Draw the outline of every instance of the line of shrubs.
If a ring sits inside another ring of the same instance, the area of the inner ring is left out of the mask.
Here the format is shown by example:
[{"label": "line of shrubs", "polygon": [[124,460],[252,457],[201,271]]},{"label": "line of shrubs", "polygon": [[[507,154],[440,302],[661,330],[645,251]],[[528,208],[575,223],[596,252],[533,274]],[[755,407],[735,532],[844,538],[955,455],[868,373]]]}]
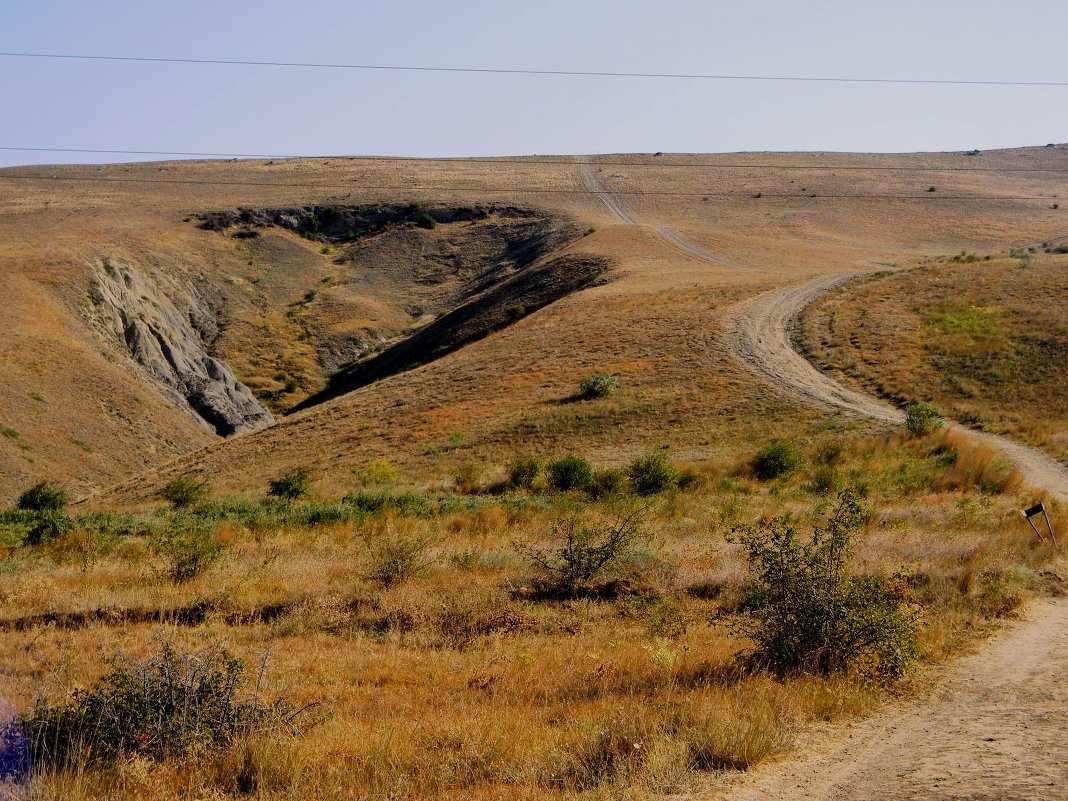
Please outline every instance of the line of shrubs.
[{"label": "line of shrubs", "polygon": [[571,454],[544,463],[534,457],[521,457],[514,460],[508,467],[508,488],[515,490],[531,491],[542,487],[555,492],[584,492],[594,499],[629,494],[649,496],[677,489],[691,489],[701,484],[701,476],[690,468],[681,469],[671,464],[667,453],[661,451],[637,458],[623,468],[596,468],[585,458]]}]

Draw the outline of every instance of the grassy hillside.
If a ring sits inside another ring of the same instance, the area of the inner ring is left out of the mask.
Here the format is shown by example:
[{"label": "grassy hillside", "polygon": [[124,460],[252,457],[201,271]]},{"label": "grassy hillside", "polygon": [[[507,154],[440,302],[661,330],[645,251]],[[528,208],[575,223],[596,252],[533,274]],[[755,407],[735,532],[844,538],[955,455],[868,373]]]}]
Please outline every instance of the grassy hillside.
[{"label": "grassy hillside", "polygon": [[1063,390],[1068,383],[1068,257],[1037,248],[1032,253],[1022,247],[1012,258],[1000,253],[991,258],[966,253],[930,261],[918,269],[874,278],[842,289],[810,312],[806,319],[803,340],[809,351],[829,369],[901,403],[922,400],[933,402],[948,416],[965,424],[1009,435],[1044,448],[1061,461],[1068,460],[1068,397]]},{"label": "grassy hillside", "polygon": [[[226,365],[276,417],[319,388],[349,359],[365,357],[419,330],[479,288],[478,277],[495,264],[514,264],[514,254],[495,261],[510,234],[491,219],[421,227],[414,214],[374,231],[305,231],[299,214],[293,226],[237,223],[222,230],[201,229],[205,213],[366,207],[441,210],[496,206],[529,209],[542,220],[566,220],[582,236],[557,254],[611,258],[618,267],[611,285],[582,291],[432,365],[389,379],[202,457],[228,492],[263,482],[270,469],[304,460],[303,446],[290,454],[294,437],[341,472],[369,456],[384,455],[427,472],[432,466],[425,453],[461,430],[467,444],[517,441],[529,431],[563,428],[593,445],[623,451],[652,444],[644,424],[600,426],[557,404],[585,371],[615,370],[624,378],[625,418],[642,418],[650,408],[671,425],[654,436],[698,456],[722,452],[693,433],[721,419],[749,420],[788,410],[713,346],[718,308],[765,288],[818,272],[926,254],[1013,247],[1057,235],[1063,213],[1040,200],[966,200],[968,196],[1054,195],[1059,185],[1056,172],[959,172],[970,167],[1029,169],[1063,165],[1062,148],[1039,148],[968,155],[867,156],[816,154],[604,158],[597,175],[644,225],[622,225],[587,189],[571,159],[453,162],[325,160],[178,163],[5,169],[0,177],[0,265],[13,302],[0,309],[9,346],[4,347],[0,423],[21,437],[0,442],[0,496],[7,499],[36,478],[53,477],[80,493],[103,487],[217,440],[183,400],[137,367],[125,342],[92,325],[93,264],[115,259],[208,326],[197,348]],[[755,269],[737,271],[681,254],[657,235],[654,225],[667,223],[702,246]],[[839,194],[912,195],[914,200],[842,199]],[[145,498],[155,490],[150,482],[123,490],[125,499]],[[812,170],[776,170],[775,163],[812,163]],[[29,393],[50,399],[51,421]],[[90,386],[98,406],[81,403]],[[255,455],[262,449],[273,454],[269,464]]]},{"label": "grassy hillside", "polygon": [[[762,292],[828,273],[880,272],[843,289],[808,317],[801,336],[828,366],[895,397],[921,398],[1057,450],[1064,404],[1023,369],[1063,345],[1063,256],[1008,252],[1063,235],[1064,211],[1055,207],[1068,152],[1059,146],[963,155],[769,154],[599,157],[592,170],[636,224],[601,200],[573,159],[426,161],[336,159],[28,168],[0,171],[0,470],[0,692],[26,714],[36,736],[39,795],[79,799],[625,798],[709,791],[726,770],[742,770],[792,748],[804,726],[865,715],[893,694],[924,691],[924,666],[956,653],[1035,593],[1063,589],[1064,549],[1039,541],[1017,512],[1041,495],[1000,455],[949,430],[917,435],[804,402],[741,362],[726,346],[731,307]],[[989,261],[939,258],[959,252],[997,255]],[[918,271],[883,276],[887,266],[922,263]],[[1064,530],[1064,510],[1051,503],[1054,527]]]}]

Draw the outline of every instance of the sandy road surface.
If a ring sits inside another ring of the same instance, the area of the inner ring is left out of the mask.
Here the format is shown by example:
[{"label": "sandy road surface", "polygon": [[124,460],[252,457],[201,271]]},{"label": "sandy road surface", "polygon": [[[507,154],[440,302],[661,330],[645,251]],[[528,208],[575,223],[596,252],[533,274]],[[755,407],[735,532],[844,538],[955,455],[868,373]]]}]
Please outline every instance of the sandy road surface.
[{"label": "sandy road surface", "polygon": [[1023,622],[1000,631],[974,655],[955,661],[931,694],[854,725],[832,727],[803,736],[797,759],[767,765],[735,778],[708,798],[735,801],[972,801],[1063,801],[1068,797],[1068,599],[1032,603]]},{"label": "sandy road surface", "polygon": [[[627,224],[640,225],[625,209],[617,196],[608,189],[591,166],[587,164],[579,164],[580,177],[587,189],[595,194],[616,218]],[[727,260],[716,254],[691,242],[670,227],[662,225],[650,226],[661,239],[678,251],[710,263],[737,268],[745,268],[744,266]]]}]

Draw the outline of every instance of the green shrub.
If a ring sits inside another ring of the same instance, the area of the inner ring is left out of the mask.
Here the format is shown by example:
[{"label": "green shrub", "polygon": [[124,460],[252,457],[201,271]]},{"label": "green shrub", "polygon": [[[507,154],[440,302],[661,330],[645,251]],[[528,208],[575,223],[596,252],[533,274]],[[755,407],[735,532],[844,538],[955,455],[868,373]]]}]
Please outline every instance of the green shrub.
[{"label": "green shrub", "polygon": [[269,496],[279,498],[286,501],[292,501],[308,497],[311,493],[311,470],[306,467],[297,467],[270,482],[268,492]]},{"label": "green shrub", "polygon": [[423,574],[434,561],[426,554],[431,542],[426,538],[392,535],[383,537],[372,543],[369,577],[384,586],[393,586]]},{"label": "green shrub", "polygon": [[660,451],[635,460],[627,467],[627,473],[632,490],[638,495],[646,496],[660,493],[677,487],[680,476],[680,472],[669,463],[667,452]]},{"label": "green shrub", "polygon": [[754,474],[760,479],[766,481],[774,479],[792,472],[797,469],[803,464],[804,460],[797,446],[791,442],[781,441],[769,445],[759,452],[751,462],[751,468]]},{"label": "green shrub", "polygon": [[206,477],[199,478],[192,474],[187,473],[180,476],[167,484],[161,489],[160,494],[163,498],[171,503],[174,508],[179,509],[191,507],[196,505],[205,498],[210,490],[210,480]]},{"label": "green shrub", "polygon": [[586,490],[594,499],[618,496],[625,494],[628,488],[626,474],[622,470],[615,468],[605,468],[594,471]]},{"label": "green shrub", "polygon": [[938,409],[932,405],[922,402],[913,402],[906,407],[906,419],[905,424],[908,431],[914,436],[922,436],[933,432],[941,427]]},{"label": "green shrub", "polygon": [[483,467],[475,462],[463,462],[458,466],[454,481],[456,491],[461,494],[468,495],[477,493],[480,488],[483,471]]},{"label": "green shrub", "polygon": [[63,488],[46,481],[41,481],[25,491],[18,497],[17,508],[21,510],[40,512],[61,513],[67,507],[69,500],[67,493]]},{"label": "green shrub", "polygon": [[34,546],[54,541],[64,534],[68,533],[74,529],[75,525],[72,519],[61,513],[50,511],[35,513],[34,517],[26,532],[24,544]]},{"label": "green shrub", "polygon": [[552,489],[562,492],[586,488],[592,479],[593,469],[589,462],[581,457],[574,455],[567,455],[549,463],[547,470],[547,477],[549,485]]},{"label": "green shrub", "polygon": [[183,652],[166,642],[144,661],[131,661],[122,657],[112,658],[108,672],[87,689],[78,690],[57,706],[41,701],[22,717],[32,751],[34,768],[74,768],[86,764],[110,764],[132,755],[158,760],[205,753],[228,746],[240,737],[266,730],[295,733],[295,713],[284,700],[267,703],[256,695],[245,695],[247,684],[244,663],[219,647],[197,652]]},{"label": "green shrub", "polygon": [[731,537],[746,549],[751,574],[746,598],[750,613],[742,627],[758,646],[750,656],[753,664],[782,673],[801,671],[825,674],[856,669],[882,680],[899,677],[916,656],[916,614],[903,602],[899,588],[906,584],[900,576],[851,577],[846,568],[853,537],[866,517],[855,490],[840,492],[836,507],[807,543],[799,540],[796,520],[789,515],[755,526],[736,528]]},{"label": "green shrub", "polygon": [[394,492],[362,492],[346,495],[343,500],[344,504],[354,506],[358,511],[371,514],[376,514],[386,509],[393,509],[403,515],[419,517],[425,517],[431,514],[432,510],[431,500],[424,494],[413,492],[405,492],[395,493]]},{"label": "green shrub", "polygon": [[538,459],[531,457],[521,457],[512,461],[509,467],[509,484],[515,489],[531,489],[536,481],[541,470],[541,465]]},{"label": "green shrub", "polygon": [[163,575],[174,584],[179,584],[194,580],[208,570],[221,557],[222,549],[211,534],[203,528],[196,527],[186,530],[169,530],[160,536],[154,544],[154,550],[164,561]]},{"label": "green shrub", "polygon": [[811,483],[809,488],[813,493],[821,495],[826,495],[836,490],[838,485],[838,478],[834,469],[829,467],[820,467],[814,472]]},{"label": "green shrub", "polygon": [[593,579],[632,555],[635,546],[645,538],[642,528],[642,511],[637,508],[610,524],[586,524],[574,516],[554,525],[553,532],[557,545],[546,549],[517,545],[517,550],[542,572],[538,582],[538,590],[543,594],[555,597],[576,597]]},{"label": "green shrub", "polygon": [[417,226],[425,229],[432,230],[437,227],[437,221],[427,213],[421,213],[415,217],[415,222]]},{"label": "green shrub", "polygon": [[607,397],[614,393],[618,387],[618,382],[616,376],[610,373],[604,373],[584,376],[579,381],[580,396],[586,400]]}]

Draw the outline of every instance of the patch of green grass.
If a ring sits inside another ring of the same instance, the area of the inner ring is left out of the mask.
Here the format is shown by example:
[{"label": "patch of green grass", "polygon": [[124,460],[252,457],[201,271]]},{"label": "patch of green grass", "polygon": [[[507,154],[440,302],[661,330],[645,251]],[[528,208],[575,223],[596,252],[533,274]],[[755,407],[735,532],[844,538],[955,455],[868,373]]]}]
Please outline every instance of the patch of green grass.
[{"label": "patch of green grass", "polygon": [[20,434],[15,429],[8,427],[0,426],[0,434],[4,437],[12,440],[16,440],[20,438]]},{"label": "patch of green grass", "polygon": [[1001,308],[996,306],[953,306],[941,308],[934,313],[931,319],[932,324],[942,332],[948,334],[962,333],[976,338],[996,336],[1002,333]]},{"label": "patch of green grass", "polygon": [[69,438],[70,442],[88,454],[94,454],[94,448],[87,443],[81,440],[74,438]]}]

